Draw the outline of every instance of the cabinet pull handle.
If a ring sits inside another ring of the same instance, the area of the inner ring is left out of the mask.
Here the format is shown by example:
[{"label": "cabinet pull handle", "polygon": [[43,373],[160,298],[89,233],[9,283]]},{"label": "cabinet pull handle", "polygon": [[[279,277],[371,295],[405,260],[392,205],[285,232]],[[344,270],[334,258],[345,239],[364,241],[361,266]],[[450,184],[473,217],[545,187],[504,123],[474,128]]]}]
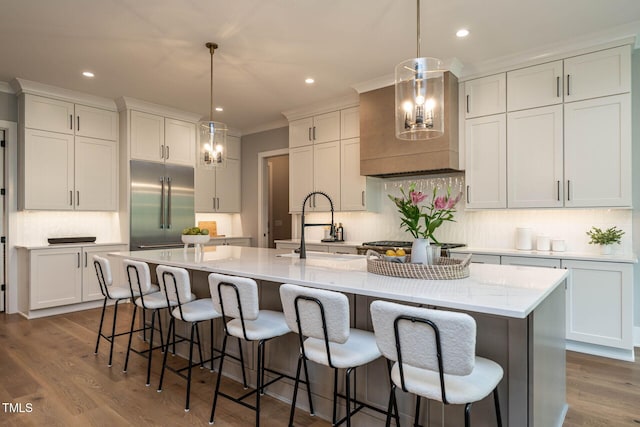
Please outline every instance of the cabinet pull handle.
[{"label": "cabinet pull handle", "polygon": [[76,198],[76,206],[79,206],[80,202],[79,204],[79,189],[76,193],[77,197]]},{"label": "cabinet pull handle", "polygon": [[87,265],[87,254],[85,251],[84,256],[84,266],[86,269]]},{"label": "cabinet pull handle", "polygon": [[558,180],[557,183],[557,201],[560,201],[560,180]]},{"label": "cabinet pull handle", "polygon": [[558,76],[556,77],[557,93],[557,97],[560,97],[560,76]]},{"label": "cabinet pull handle", "polygon": [[81,264],[79,263],[81,263],[80,256],[80,252],[77,252],[77,268],[80,268]]},{"label": "cabinet pull handle", "polygon": [[73,115],[71,114],[69,115],[70,121],[70,130],[73,130]]},{"label": "cabinet pull handle", "polygon": [[77,119],[77,130],[79,133],[80,129],[80,117],[78,114]]},{"label": "cabinet pull handle", "polygon": [[160,148],[160,158],[164,158],[164,145],[161,145]]},{"label": "cabinet pull handle", "polygon": [[316,128],[317,127],[313,126],[313,139],[315,142],[316,138]]},{"label": "cabinet pull handle", "polygon": [[70,206],[73,206],[73,194],[72,190],[69,191],[70,195]]},{"label": "cabinet pull handle", "polygon": [[308,140],[310,141],[312,140],[311,131],[311,127],[309,127],[308,130]]},{"label": "cabinet pull handle", "polygon": [[568,201],[572,200],[570,198],[570,180],[567,180],[567,199]]},{"label": "cabinet pull handle", "polygon": [[170,148],[168,145],[164,147],[166,147],[166,155],[165,159],[169,159],[170,155]]},{"label": "cabinet pull handle", "polygon": [[567,96],[571,95],[570,94],[570,74],[567,74],[567,79],[566,77],[567,83]]},{"label": "cabinet pull handle", "polygon": [[365,193],[364,189],[361,193],[361,203],[364,208],[365,205]]},{"label": "cabinet pull handle", "polygon": [[470,187],[468,184],[466,187],[466,202],[469,203],[470,201]]},{"label": "cabinet pull handle", "polygon": [[212,207],[214,211],[216,208],[216,198],[214,198],[216,197],[212,198]]},{"label": "cabinet pull handle", "polygon": [[469,113],[469,95],[466,95],[466,112]]}]

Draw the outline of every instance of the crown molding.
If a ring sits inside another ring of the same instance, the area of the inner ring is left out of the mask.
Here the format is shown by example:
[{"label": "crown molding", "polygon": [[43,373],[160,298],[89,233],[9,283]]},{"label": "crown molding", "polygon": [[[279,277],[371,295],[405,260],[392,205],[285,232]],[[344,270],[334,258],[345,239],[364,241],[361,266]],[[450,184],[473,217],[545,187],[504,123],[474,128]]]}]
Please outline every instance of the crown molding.
[{"label": "crown molding", "polygon": [[117,111],[115,102],[110,99],[58,87],[19,78],[15,78],[10,83],[16,95],[29,94],[53,98],[69,102],[82,104],[112,111]]},{"label": "crown molding", "polygon": [[15,94],[15,92],[9,83],[5,82],[0,82],[0,92],[2,92],[10,94]]},{"label": "crown molding", "polygon": [[120,97],[115,100],[118,111],[129,110],[135,110],[164,116],[165,117],[192,122],[198,122],[202,119],[202,114],[189,112],[176,109],[172,107],[161,105],[129,97]]},{"label": "crown molding", "polygon": [[353,93],[346,96],[328,101],[319,102],[299,108],[288,110],[281,113],[290,121],[315,115],[352,107],[359,105],[359,97],[357,93]]}]

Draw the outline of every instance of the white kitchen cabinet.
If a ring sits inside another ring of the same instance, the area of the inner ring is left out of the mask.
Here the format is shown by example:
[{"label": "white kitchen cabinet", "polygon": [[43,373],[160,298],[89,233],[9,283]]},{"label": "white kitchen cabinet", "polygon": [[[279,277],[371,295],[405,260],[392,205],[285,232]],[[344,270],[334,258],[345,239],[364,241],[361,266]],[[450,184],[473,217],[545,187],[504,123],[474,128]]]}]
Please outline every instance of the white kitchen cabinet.
[{"label": "white kitchen cabinet", "polygon": [[291,121],[289,125],[289,147],[294,148],[312,144],[336,141],[340,139],[340,111],[335,111],[315,116]]},{"label": "white kitchen cabinet", "polygon": [[629,45],[599,51],[566,59],[564,63],[565,84],[564,97],[565,102],[570,102],[629,92],[631,87],[631,49]]},{"label": "white kitchen cabinet", "polygon": [[41,96],[24,94],[24,126],[27,128],[87,137],[111,140],[117,140],[118,125],[116,112]]},{"label": "white kitchen cabinet", "polygon": [[[471,263],[484,264],[494,264],[499,265],[501,256],[497,255],[478,254],[472,253]],[[448,255],[453,259],[463,260],[467,257],[468,253],[456,252],[452,252]]]},{"label": "white kitchen cabinet", "polygon": [[241,179],[240,160],[227,158],[223,166],[210,169],[200,168],[195,168],[195,211],[202,213],[208,212],[215,213],[239,213],[241,210]]},{"label": "white kitchen cabinet", "polygon": [[501,114],[465,120],[466,152],[466,207],[471,208],[503,208],[507,207],[506,164],[506,114]]},{"label": "white kitchen cabinet", "polygon": [[513,111],[559,104],[563,102],[563,61],[556,61],[554,62],[537,65],[507,72],[507,111]]},{"label": "white kitchen cabinet", "polygon": [[561,104],[552,106],[507,113],[507,166],[508,208],[562,207],[564,198],[563,171],[563,109]]},{"label": "white kitchen cabinet", "polygon": [[566,189],[565,207],[631,207],[631,115],[630,94],[624,94],[564,104],[564,173]]},{"label": "white kitchen cabinet", "polygon": [[340,140],[340,209],[343,211],[369,211],[378,209],[378,204],[379,179],[371,177],[365,177],[360,175],[360,143],[359,138],[352,138]]},{"label": "white kitchen cabinet", "polygon": [[[333,202],[335,211],[341,210],[340,201],[340,187],[341,183],[340,174],[340,141],[335,141],[318,144],[314,144],[313,149],[313,168],[314,190],[324,192],[330,197]],[[330,202],[324,197],[317,195],[313,196],[313,211],[330,211]]]},{"label": "white kitchen cabinet", "polygon": [[189,166],[193,167],[195,163],[196,141],[196,124],[139,111],[131,110],[131,139],[130,148],[131,159],[142,160]]},{"label": "white kitchen cabinet", "polygon": [[567,339],[587,343],[623,349],[633,349],[633,268],[631,264],[569,260],[562,260],[562,266],[571,270],[568,286],[566,317]]},{"label": "white kitchen cabinet", "polygon": [[37,130],[25,129],[24,142],[24,170],[23,187],[21,192],[22,208],[29,210],[67,210],[112,211],[117,210],[117,143],[113,141],[81,137]]},{"label": "white kitchen cabinet", "polygon": [[341,127],[340,134],[340,139],[345,140],[345,139],[358,138],[360,135],[360,128],[359,107],[354,107],[346,109],[340,111],[340,123]]},{"label": "white kitchen cabinet", "polygon": [[552,258],[529,257],[523,256],[501,256],[501,264],[504,265],[530,266],[534,267],[557,268],[561,268],[561,260]]},{"label": "white kitchen cabinet", "polygon": [[205,246],[236,246],[251,247],[251,238],[238,237],[234,238],[233,236],[228,238],[219,238],[211,239]]},{"label": "white kitchen cabinet", "polygon": [[505,73],[501,73],[467,81],[464,84],[465,104],[465,118],[471,118],[497,114],[506,112],[506,77]]},{"label": "white kitchen cabinet", "polygon": [[[290,203],[289,208],[290,212],[302,212],[302,203],[304,199],[314,188],[314,176],[313,172],[314,162],[314,153],[312,145],[295,148],[290,148],[289,153],[289,197]],[[309,198],[308,203],[305,209],[311,210],[313,205],[313,200]]]},{"label": "white kitchen cabinet", "polygon": [[[103,298],[98,285],[96,274],[91,257],[95,254],[105,255],[110,252],[126,250],[126,245],[116,245],[112,246],[73,247],[59,248],[47,248],[32,250],[28,252],[29,276],[29,309],[34,310],[67,305],[90,301]],[[122,263],[110,258],[113,275],[114,285],[123,286]]]}]

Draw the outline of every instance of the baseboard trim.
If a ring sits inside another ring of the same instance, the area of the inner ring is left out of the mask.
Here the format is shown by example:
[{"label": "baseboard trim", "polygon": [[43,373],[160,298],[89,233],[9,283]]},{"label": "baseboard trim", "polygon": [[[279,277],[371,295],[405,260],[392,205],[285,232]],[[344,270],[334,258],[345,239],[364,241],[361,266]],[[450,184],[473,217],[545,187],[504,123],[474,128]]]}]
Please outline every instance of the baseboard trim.
[{"label": "baseboard trim", "polygon": [[[49,308],[34,310],[29,310],[27,313],[21,312],[19,313],[28,319],[34,319],[51,316],[68,313],[80,311],[102,307],[103,303],[102,299],[98,300],[75,304]],[[107,305],[113,305],[115,301],[109,301]]]},{"label": "baseboard trim", "polygon": [[598,345],[566,340],[566,350],[589,354],[604,357],[633,362],[635,361],[634,349],[622,349]]},{"label": "baseboard trim", "polygon": [[634,337],[633,341],[634,343],[634,347],[640,347],[640,326],[634,326],[633,333]]}]

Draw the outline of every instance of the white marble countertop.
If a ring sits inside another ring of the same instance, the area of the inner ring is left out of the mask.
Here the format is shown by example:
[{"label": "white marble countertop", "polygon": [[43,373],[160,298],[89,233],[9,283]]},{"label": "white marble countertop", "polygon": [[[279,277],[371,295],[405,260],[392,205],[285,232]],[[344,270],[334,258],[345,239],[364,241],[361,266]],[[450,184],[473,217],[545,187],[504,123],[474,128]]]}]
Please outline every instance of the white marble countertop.
[{"label": "white marble countertop", "polygon": [[128,243],[118,242],[84,242],[82,243],[75,243],[53,244],[43,244],[21,245],[15,245],[16,248],[23,249],[31,250],[44,249],[67,248],[76,247],[99,246],[103,246],[128,245]]},{"label": "white marble countertop", "polygon": [[593,253],[562,251],[564,252],[525,250],[494,248],[462,247],[449,250],[453,253],[469,253],[491,255],[533,257],[542,258],[565,259],[604,262],[637,263],[637,257],[633,254],[617,254],[605,255]]},{"label": "white marble countertop", "polygon": [[567,270],[516,266],[492,265],[470,265],[471,277],[455,280],[426,280],[397,278],[367,273],[365,256],[351,255],[336,255],[309,251],[307,259],[301,260],[286,250],[231,246],[213,246],[197,252],[193,249],[152,250],[114,253],[114,255],[155,264],[164,264],[191,269],[248,277],[256,279],[282,283],[290,283],[379,298],[432,305],[447,308],[518,318],[525,318],[558,286],[564,281],[568,274]]},{"label": "white marble countertop", "polygon": [[[312,244],[315,245],[328,245],[335,246],[333,245],[353,247],[362,246],[362,242],[358,241],[345,241],[323,242],[320,240],[309,240],[305,239],[305,244],[308,245]],[[299,245],[301,241],[300,239],[286,239],[284,240],[274,240],[275,243],[298,244]]]}]

